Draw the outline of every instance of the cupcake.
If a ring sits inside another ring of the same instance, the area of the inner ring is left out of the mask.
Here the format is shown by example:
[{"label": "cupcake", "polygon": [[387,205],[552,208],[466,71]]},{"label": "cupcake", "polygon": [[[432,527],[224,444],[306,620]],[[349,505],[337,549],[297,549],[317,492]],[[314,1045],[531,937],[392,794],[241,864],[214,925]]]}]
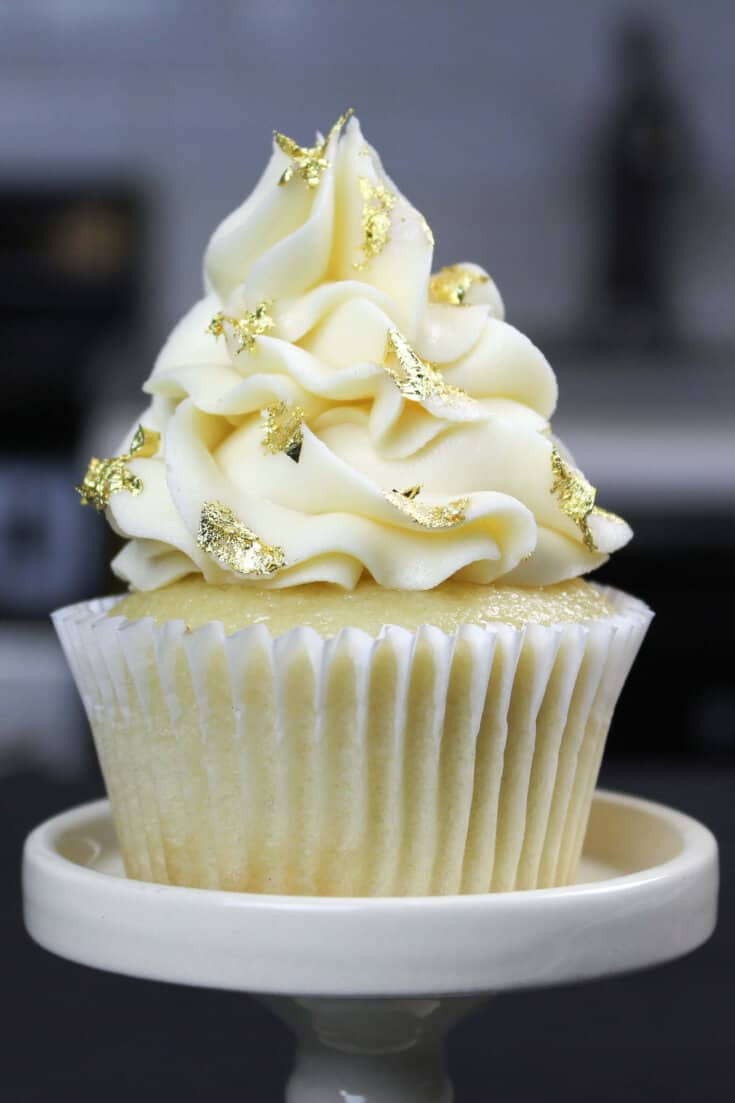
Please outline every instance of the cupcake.
[{"label": "cupcake", "polygon": [[237,891],[342,896],[479,893],[573,883],[613,708],[652,615],[639,600],[581,579],[631,538],[627,523],[596,505],[596,494],[550,429],[558,388],[543,353],[507,322],[497,286],[477,264],[456,264],[431,274],[434,237],[424,217],[401,195],[349,112],[310,148],[276,132],[272,157],[252,195],[215,230],[205,254],[205,295],[175,327],[144,386],[151,402],[112,459],[92,459],[78,491],[127,541],[112,566],[132,592],[60,609],[53,618],[89,716],[127,873],[144,881]]}]

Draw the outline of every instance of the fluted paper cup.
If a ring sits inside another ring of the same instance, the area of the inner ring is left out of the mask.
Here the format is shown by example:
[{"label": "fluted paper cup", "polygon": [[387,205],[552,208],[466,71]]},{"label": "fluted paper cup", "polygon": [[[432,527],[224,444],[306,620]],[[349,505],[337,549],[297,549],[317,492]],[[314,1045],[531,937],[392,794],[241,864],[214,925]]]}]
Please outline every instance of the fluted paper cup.
[{"label": "fluted paper cup", "polygon": [[116,599],[102,599],[61,609],[52,617],[86,707],[111,804],[127,875],[145,881],[240,891],[338,896],[480,893],[568,884],[574,880],[605,740],[615,703],[649,623],[651,612],[639,601],[617,591],[604,590],[615,611],[605,619],[551,626],[464,626],[452,635],[427,625],[414,632],[388,625],[375,638],[352,627],[327,640],[309,628],[295,628],[276,639],[260,624],[227,636],[219,621],[189,631],[182,621],[128,620],[107,614]]}]

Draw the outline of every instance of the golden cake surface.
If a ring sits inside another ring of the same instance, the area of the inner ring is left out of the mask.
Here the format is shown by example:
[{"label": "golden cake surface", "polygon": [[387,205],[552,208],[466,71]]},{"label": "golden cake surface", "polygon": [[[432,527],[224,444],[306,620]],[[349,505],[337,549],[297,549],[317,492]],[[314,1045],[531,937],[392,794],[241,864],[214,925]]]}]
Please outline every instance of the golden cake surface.
[{"label": "golden cake surface", "polygon": [[199,577],[190,577],[156,591],[130,593],[111,609],[111,615],[122,615],[132,620],[150,616],[159,624],[171,620],[183,620],[191,630],[211,621],[222,621],[228,635],[253,624],[265,624],[274,637],[300,625],[310,627],[326,638],[349,626],[376,636],[385,624],[399,625],[413,632],[424,624],[431,624],[450,634],[463,624],[480,625],[501,622],[519,628],[531,622],[544,625],[601,619],[614,611],[600,590],[579,579],[540,588],[521,588],[450,581],[428,591],[399,591],[386,589],[369,580],[361,581],[355,590],[347,592],[326,584],[313,584],[281,590],[261,590],[248,587],[209,584]]}]

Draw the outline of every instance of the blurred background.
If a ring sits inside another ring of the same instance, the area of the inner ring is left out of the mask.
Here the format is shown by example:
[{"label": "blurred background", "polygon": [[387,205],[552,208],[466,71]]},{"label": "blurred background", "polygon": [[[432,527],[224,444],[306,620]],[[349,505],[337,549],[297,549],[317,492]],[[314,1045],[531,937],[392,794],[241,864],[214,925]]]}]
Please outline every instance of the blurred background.
[{"label": "blurred background", "polygon": [[[437,239],[435,265],[476,259],[498,280],[509,318],[543,347],[559,377],[561,400],[554,424],[609,507],[631,521],[637,537],[599,575],[645,598],[658,614],[615,717],[603,783],[667,801],[705,820],[720,837],[724,862],[723,920],[713,942],[692,958],[643,976],[502,1000],[456,1030],[449,1050],[460,1102],[486,1100],[483,1063],[492,1044],[498,1097],[508,1100],[725,1100],[732,1094],[723,987],[735,961],[731,844],[735,819],[735,692],[732,641],[735,536],[734,77],[735,8],[730,1],[514,0],[513,4],[326,0],[0,0],[0,319],[3,385],[0,454],[0,857],[12,887],[0,920],[15,1015],[2,1064],[16,1100],[161,1098],[240,1090],[243,1067],[260,1103],[277,1100],[291,1054],[289,1037],[264,1009],[244,999],[110,977],[51,959],[22,934],[16,876],[22,839],[36,821],[102,791],[85,721],[47,618],[50,608],[117,588],[106,567],[115,545],[105,523],[73,492],[91,454],[110,455],[142,405],[139,389],[168,330],[201,292],[201,254],[212,228],[251,190],[270,152],[274,126],[306,144],[352,104],[392,178],[428,218]],[[530,1034],[538,1060],[523,1059]]]}]

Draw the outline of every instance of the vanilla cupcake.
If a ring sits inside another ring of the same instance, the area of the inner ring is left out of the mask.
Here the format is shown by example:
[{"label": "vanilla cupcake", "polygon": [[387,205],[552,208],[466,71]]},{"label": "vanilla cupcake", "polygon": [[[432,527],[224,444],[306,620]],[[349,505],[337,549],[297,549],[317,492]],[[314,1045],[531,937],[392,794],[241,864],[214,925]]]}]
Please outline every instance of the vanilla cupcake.
[{"label": "vanilla cupcake", "polygon": [[62,609],[53,616],[89,715],[128,875],[145,881],[245,891],[329,895],[413,895],[497,891],[565,884],[574,880],[605,739],[617,698],[651,617],[646,607],[631,597],[580,580],[632,536],[625,521],[595,506],[595,493],[550,431],[557,384],[544,355],[503,319],[503,304],[491,278],[475,264],[454,265],[431,276],[433,236],[425,220],[388,178],[355,119],[341,118],[322,142],[307,149],[276,132],[273,156],[253,194],[214,233],[205,256],[205,296],[174,329],[144,387],[152,401],[116,457],[92,461],[79,490],[128,541],[112,565],[134,593]]}]

